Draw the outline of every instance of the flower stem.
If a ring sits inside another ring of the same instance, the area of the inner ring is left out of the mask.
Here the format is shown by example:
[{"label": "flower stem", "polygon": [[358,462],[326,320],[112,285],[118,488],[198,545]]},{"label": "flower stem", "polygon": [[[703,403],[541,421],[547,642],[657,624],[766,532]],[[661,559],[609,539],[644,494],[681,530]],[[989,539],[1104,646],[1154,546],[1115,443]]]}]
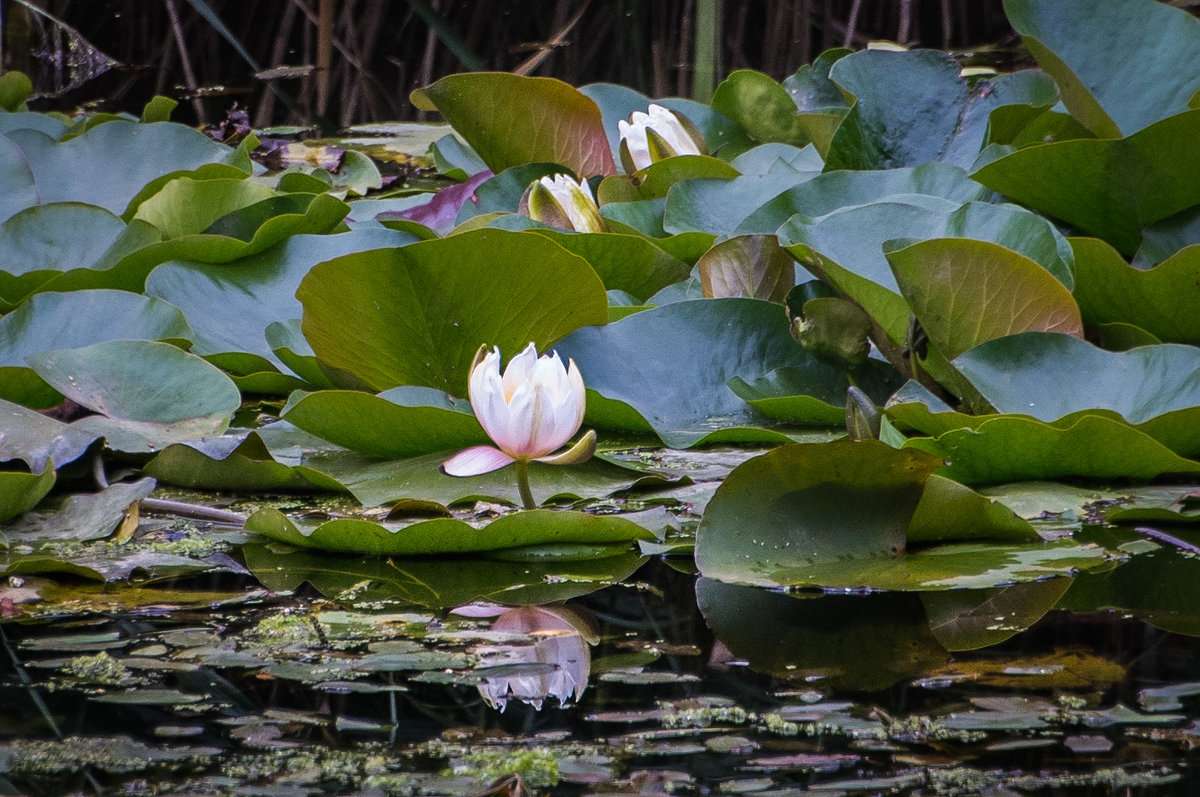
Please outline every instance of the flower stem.
[{"label": "flower stem", "polygon": [[537,505],[533,498],[529,484],[528,471],[528,462],[520,460],[516,461],[517,483],[525,510],[526,509],[536,509]]}]

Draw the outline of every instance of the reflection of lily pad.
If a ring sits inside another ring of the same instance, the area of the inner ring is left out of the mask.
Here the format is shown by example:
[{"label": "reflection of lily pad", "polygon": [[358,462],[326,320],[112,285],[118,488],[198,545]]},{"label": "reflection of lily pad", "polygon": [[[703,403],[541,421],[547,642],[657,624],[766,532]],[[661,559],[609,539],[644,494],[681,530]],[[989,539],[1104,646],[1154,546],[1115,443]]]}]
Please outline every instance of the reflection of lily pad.
[{"label": "reflection of lily pad", "polygon": [[262,508],[246,521],[246,530],[300,546],[332,551],[408,556],[491,552],[538,546],[552,546],[568,559],[580,554],[590,559],[593,546],[605,546],[654,538],[651,532],[624,518],[553,510],[533,510],[504,515],[479,529],[456,519],[440,518],[415,522],[401,528],[390,529],[372,521],[346,518],[325,521],[289,518],[278,510]]},{"label": "reflection of lily pad", "polygon": [[701,577],[696,586],[697,603],[714,635],[737,657],[747,661],[751,669],[781,678],[801,680],[818,676],[839,688],[877,690],[914,676],[945,661],[948,656],[928,629],[916,596],[885,595],[799,597],[751,587],[735,586]]},{"label": "reflection of lily pad", "polygon": [[305,550],[278,552],[276,546],[252,543],[242,548],[246,564],[264,585],[275,592],[294,591],[305,581],[332,600],[379,601],[387,600],[407,602],[436,609],[447,609],[477,601],[499,602],[510,605],[547,603],[568,600],[630,577],[645,560],[633,551],[615,556],[584,560],[507,562],[477,557],[461,558],[332,557],[324,553]]}]

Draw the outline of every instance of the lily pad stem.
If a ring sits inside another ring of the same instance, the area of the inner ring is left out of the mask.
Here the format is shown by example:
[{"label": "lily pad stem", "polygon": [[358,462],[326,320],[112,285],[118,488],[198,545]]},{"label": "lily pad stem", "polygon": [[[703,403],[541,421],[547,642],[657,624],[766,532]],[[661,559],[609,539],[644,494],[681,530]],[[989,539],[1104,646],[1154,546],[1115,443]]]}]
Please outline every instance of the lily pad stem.
[{"label": "lily pad stem", "polygon": [[524,508],[527,509],[536,509],[537,505],[533,498],[529,484],[528,471],[528,461],[517,460],[516,463],[517,482]]}]

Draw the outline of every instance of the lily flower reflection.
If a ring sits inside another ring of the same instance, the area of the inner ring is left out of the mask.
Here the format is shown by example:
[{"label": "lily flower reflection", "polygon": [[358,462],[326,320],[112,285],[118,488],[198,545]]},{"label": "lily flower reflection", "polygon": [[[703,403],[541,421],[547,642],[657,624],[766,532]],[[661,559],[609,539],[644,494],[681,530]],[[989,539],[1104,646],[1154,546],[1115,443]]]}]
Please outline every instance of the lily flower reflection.
[{"label": "lily flower reflection", "polygon": [[[527,636],[530,641],[520,640],[512,643],[480,646],[474,652],[486,657],[494,668],[505,673],[485,678],[478,686],[481,696],[490,707],[504,711],[510,699],[520,700],[540,710],[546,698],[555,698],[561,708],[578,700],[586,688],[590,667],[590,646],[599,640],[586,620],[574,610],[564,606],[528,606],[509,608],[488,604],[473,604],[453,610],[455,614],[476,617],[495,616],[490,630]],[[488,668],[482,668],[477,674],[486,674]]]}]

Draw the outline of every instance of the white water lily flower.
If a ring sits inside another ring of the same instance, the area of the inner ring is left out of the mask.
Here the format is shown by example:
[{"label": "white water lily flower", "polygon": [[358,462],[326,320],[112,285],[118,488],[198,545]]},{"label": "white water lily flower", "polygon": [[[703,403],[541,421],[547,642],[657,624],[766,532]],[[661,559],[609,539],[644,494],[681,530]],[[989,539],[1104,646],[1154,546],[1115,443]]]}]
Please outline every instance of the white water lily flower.
[{"label": "white water lily flower", "polygon": [[534,460],[554,464],[573,464],[588,459],[595,450],[595,434],[591,431],[571,449],[557,456],[549,456],[564,445],[581,427],[585,406],[585,389],[582,377],[573,360],[565,367],[556,352],[538,357],[535,345],[531,342],[521,353],[511,359],[502,376],[500,370],[500,352],[497,347],[488,352],[483,346],[477,354],[469,376],[469,398],[476,417],[496,446],[477,446],[463,450],[443,464],[443,471],[452,476],[470,476],[491,472],[514,462],[527,463]]},{"label": "white water lily flower", "polygon": [[705,146],[702,137],[694,128],[690,129],[679,116],[663,106],[651,103],[647,113],[637,111],[632,114],[629,122],[618,120],[618,128],[621,141],[620,155],[623,165],[628,173],[639,171],[660,160],[677,155],[703,155]]},{"label": "white water lily flower", "polygon": [[557,174],[552,177],[546,176],[531,184],[522,197],[519,208],[520,212],[535,220],[554,227],[582,232],[606,232],[607,228],[600,214],[598,206],[586,181],[577,181],[565,174]]}]

